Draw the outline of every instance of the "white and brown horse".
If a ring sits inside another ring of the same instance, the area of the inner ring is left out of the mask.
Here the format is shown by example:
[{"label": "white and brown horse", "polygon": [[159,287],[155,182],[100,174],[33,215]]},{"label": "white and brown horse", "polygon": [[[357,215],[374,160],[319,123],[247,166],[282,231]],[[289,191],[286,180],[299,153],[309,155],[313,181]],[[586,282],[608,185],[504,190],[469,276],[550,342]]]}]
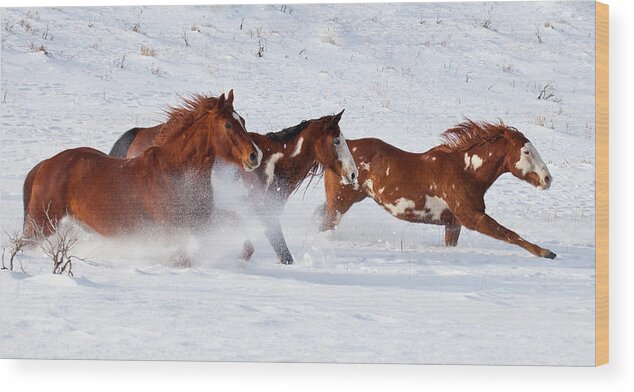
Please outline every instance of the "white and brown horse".
[{"label": "white and brown horse", "polygon": [[552,182],[552,177],[537,151],[528,139],[515,128],[501,123],[475,122],[468,120],[442,133],[444,143],[423,153],[412,153],[401,150],[378,139],[370,138],[347,141],[359,169],[359,186],[343,185],[337,175],[325,171],[326,202],[321,211],[323,217],[321,230],[333,229],[352,205],[369,196],[394,216],[405,221],[445,225],[445,246],[456,246],[462,226],[500,240],[517,245],[540,257],[555,258],[556,254],[524,239],[516,233],[499,224],[485,212],[484,194],[500,175],[508,172],[540,189],[548,189]]}]

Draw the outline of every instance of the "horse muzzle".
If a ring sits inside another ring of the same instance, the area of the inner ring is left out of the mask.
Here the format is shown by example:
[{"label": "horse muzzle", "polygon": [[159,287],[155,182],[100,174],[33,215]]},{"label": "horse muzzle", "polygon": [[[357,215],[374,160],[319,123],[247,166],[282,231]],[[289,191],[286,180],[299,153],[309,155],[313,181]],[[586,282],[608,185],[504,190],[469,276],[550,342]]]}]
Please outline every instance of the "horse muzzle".
[{"label": "horse muzzle", "polygon": [[345,184],[346,185],[354,185],[358,183],[358,173],[354,172],[353,172],[346,176],[345,175],[341,177],[341,182]]},{"label": "horse muzzle", "polygon": [[545,190],[549,189],[552,183],[552,179],[553,180],[551,175],[547,175],[543,177],[545,178],[540,178],[540,185],[537,187],[540,189]]},{"label": "horse muzzle", "polygon": [[244,170],[248,172],[252,171],[258,167],[260,167],[259,166],[261,162],[261,152],[258,148],[257,152],[255,151],[251,152],[248,158],[248,159],[243,161],[243,166]]}]

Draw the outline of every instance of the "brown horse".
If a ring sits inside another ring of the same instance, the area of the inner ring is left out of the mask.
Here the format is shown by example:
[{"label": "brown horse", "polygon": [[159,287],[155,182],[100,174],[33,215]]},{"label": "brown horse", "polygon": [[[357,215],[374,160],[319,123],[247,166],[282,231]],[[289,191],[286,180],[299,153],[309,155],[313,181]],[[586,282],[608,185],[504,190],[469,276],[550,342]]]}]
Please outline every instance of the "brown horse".
[{"label": "brown horse", "polygon": [[43,231],[44,235],[50,235],[55,223],[67,214],[104,236],[130,232],[149,225],[162,227],[167,226],[195,227],[209,221],[213,211],[212,191],[210,178],[211,168],[217,158],[239,165],[248,171],[257,168],[261,161],[261,152],[251,140],[233,108],[234,95],[232,90],[226,98],[224,94],[215,100],[214,107],[191,113],[181,109],[173,110],[171,118],[176,126],[174,132],[156,135],[160,142],[134,159],[114,158],[91,148],[78,148],[64,151],[36,165],[27,175],[24,185],[24,238],[33,238]]},{"label": "brown horse", "polygon": [[462,226],[503,241],[520,246],[535,255],[552,259],[556,257],[555,253],[527,241],[514,232],[504,227],[485,213],[484,194],[501,174],[508,172],[540,189],[548,189],[552,182],[552,177],[537,151],[526,137],[515,128],[499,123],[479,123],[468,120],[443,133],[444,143],[424,153],[414,153],[403,151],[378,139],[369,138],[347,141],[355,160],[359,166],[359,186],[347,186],[340,183],[336,175],[325,172],[326,202],[321,211],[323,217],[321,230],[333,229],[353,204],[370,197],[395,217],[407,221],[445,225],[445,246],[456,246]]},{"label": "brown horse", "polygon": [[[304,121],[297,125],[278,132],[263,135],[251,132],[248,134],[263,152],[262,165],[251,173],[243,173],[243,178],[250,191],[251,205],[255,210],[265,227],[265,233],[281,262],[285,264],[293,264],[293,259],[285,240],[279,219],[284,206],[290,196],[311,173],[315,173],[320,165],[344,183],[355,184],[358,172],[338,124],[344,111],[334,116],[325,116],[318,119]],[[112,148],[111,153],[129,157],[139,153],[153,143],[157,134],[162,130],[168,132],[172,126],[169,122],[149,128],[133,128],[122,135]],[[210,97],[198,96],[192,101],[195,107],[208,105]]]}]

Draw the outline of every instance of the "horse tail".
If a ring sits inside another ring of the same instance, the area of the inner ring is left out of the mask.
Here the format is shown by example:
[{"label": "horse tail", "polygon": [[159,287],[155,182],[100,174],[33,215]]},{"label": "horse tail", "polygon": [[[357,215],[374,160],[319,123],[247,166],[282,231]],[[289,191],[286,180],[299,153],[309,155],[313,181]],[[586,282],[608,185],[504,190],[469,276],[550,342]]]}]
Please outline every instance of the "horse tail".
[{"label": "horse tail", "polygon": [[133,128],[127,131],[122,135],[119,138],[115,143],[109,153],[110,156],[117,157],[126,158],[128,150],[133,141],[136,139],[137,134],[142,128]]}]

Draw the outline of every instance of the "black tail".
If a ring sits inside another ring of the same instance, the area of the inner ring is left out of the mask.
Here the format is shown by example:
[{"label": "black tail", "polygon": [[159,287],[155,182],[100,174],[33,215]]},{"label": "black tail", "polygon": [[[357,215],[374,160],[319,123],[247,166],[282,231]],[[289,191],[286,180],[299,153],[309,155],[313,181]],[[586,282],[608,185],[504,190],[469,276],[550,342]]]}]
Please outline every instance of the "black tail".
[{"label": "black tail", "polygon": [[135,139],[138,132],[143,128],[132,128],[124,133],[115,143],[109,153],[110,156],[116,157],[120,157],[125,158],[127,154],[129,148],[132,143]]}]

